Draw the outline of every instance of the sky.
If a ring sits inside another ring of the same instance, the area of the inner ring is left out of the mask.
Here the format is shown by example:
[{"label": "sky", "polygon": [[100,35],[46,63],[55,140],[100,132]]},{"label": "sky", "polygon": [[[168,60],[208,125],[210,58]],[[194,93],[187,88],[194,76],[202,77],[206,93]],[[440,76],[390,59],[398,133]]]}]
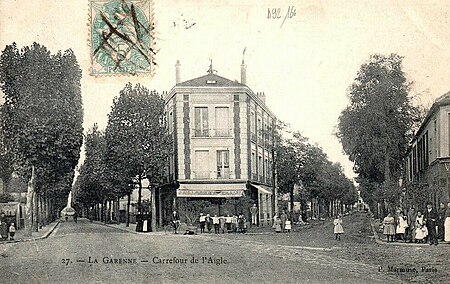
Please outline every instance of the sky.
[{"label": "sky", "polygon": [[[15,41],[20,48],[36,42],[45,45],[53,54],[60,50],[72,49],[77,57],[83,72],[81,83],[84,112],[84,128],[86,132],[96,122],[100,128],[105,128],[113,99],[127,82],[138,83],[158,92],[169,91],[175,85],[175,62],[181,60],[181,81],[205,75],[211,58],[218,75],[234,80],[240,80],[240,65],[244,48],[247,67],[247,85],[255,92],[265,92],[267,105],[278,118],[290,124],[293,130],[297,130],[321,146],[332,161],[342,163],[347,177],[354,177],[351,164],[334,134],[340,112],[348,105],[347,90],[353,81],[360,66],[374,53],[388,54],[396,53],[404,57],[403,68],[409,81],[413,82],[411,92],[415,103],[429,107],[435,99],[450,90],[450,1],[410,1],[382,0],[330,1],[312,0],[294,1],[274,0],[270,1],[192,0],[153,0],[153,17],[155,24],[156,66],[153,76],[122,76],[94,77],[89,74],[90,62],[89,27],[89,1],[33,0],[0,0],[0,50]],[[268,18],[268,10],[279,9],[281,19]],[[283,20],[289,9],[289,17]]]}]

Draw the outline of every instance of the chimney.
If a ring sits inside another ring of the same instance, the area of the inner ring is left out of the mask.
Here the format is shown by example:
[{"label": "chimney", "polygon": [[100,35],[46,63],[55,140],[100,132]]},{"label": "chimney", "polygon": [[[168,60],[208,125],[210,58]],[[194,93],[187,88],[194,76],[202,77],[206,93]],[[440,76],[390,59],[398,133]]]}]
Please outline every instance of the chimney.
[{"label": "chimney", "polygon": [[176,84],[179,84],[181,82],[180,73],[180,67],[181,65],[179,60],[178,59],[175,66],[176,68]]},{"label": "chimney", "polygon": [[241,84],[246,85],[246,66],[244,62],[244,58],[242,61],[241,68]]},{"label": "chimney", "polygon": [[266,103],[266,97],[264,92],[260,92],[259,94],[258,92],[259,97],[264,104]]}]

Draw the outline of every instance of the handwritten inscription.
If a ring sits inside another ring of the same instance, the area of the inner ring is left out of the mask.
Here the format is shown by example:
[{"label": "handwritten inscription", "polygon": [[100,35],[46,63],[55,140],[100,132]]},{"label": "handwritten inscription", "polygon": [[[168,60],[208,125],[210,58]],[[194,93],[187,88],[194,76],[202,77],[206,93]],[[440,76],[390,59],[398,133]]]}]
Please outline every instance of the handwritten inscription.
[{"label": "handwritten inscription", "polygon": [[281,20],[283,18],[280,28],[283,26],[286,20],[294,18],[296,15],[296,10],[294,6],[289,6],[285,14],[281,8],[268,8],[267,19],[277,20]]}]

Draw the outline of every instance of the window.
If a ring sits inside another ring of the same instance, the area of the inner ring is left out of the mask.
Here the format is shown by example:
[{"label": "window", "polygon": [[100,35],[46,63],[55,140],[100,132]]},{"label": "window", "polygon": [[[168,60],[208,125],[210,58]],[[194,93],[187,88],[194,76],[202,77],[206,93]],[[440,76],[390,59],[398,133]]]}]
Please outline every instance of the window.
[{"label": "window", "polygon": [[171,112],[169,113],[168,122],[168,127],[169,133],[172,133],[173,131],[173,122],[174,124],[173,117],[173,113]]},{"label": "window", "polygon": [[229,151],[227,150],[218,150],[217,153],[217,178],[229,178]]},{"label": "window", "polygon": [[250,125],[251,139],[254,140],[256,139],[255,135],[256,135],[255,117],[255,113],[253,112],[251,112],[250,117]]},{"label": "window", "polygon": [[215,135],[220,137],[229,136],[229,108],[227,107],[216,107],[215,110],[215,123],[216,127],[215,131]]},{"label": "window", "polygon": [[196,150],[195,153],[195,178],[197,179],[201,179],[210,178],[209,171],[209,162],[208,164],[209,158],[209,151],[205,150]]},{"label": "window", "polygon": [[256,174],[256,156],[255,152],[252,152],[251,155],[251,170],[252,174]]},{"label": "window", "polygon": [[266,157],[264,163],[264,169],[265,177],[266,181],[270,175],[269,170],[268,164],[268,160]]},{"label": "window", "polygon": [[263,178],[263,167],[262,156],[258,156],[258,168],[259,180],[262,180]]},{"label": "window", "polygon": [[262,138],[263,129],[262,128],[262,121],[260,117],[258,117],[257,124],[257,131],[256,129],[258,137],[258,138]]},{"label": "window", "polygon": [[202,137],[209,136],[208,119],[208,108],[206,107],[196,107],[195,110],[195,136],[198,137]]}]

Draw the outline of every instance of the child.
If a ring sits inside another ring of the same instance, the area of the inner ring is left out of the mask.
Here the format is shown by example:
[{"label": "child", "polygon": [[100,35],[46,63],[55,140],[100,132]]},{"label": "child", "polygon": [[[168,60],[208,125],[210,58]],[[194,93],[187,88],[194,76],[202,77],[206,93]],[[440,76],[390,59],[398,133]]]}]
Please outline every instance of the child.
[{"label": "child", "polygon": [[285,222],[285,230],[288,232],[290,232],[292,228],[291,223],[291,221],[287,219]]},{"label": "child", "polygon": [[14,240],[14,238],[16,230],[14,224],[15,223],[11,223],[11,226],[9,228],[9,232],[10,240]]},{"label": "child", "polygon": [[344,233],[344,232],[342,224],[342,219],[340,215],[337,215],[333,221],[334,227],[335,240],[340,240],[340,235]]},{"label": "child", "polygon": [[383,223],[384,227],[383,234],[386,235],[387,239],[387,242],[394,242],[395,230],[395,225],[394,227],[395,221],[394,217],[392,217],[391,213],[387,213],[389,214],[383,219]]},{"label": "child", "polygon": [[426,226],[425,224],[424,217],[421,213],[420,210],[417,214],[416,220],[415,231],[415,240],[420,243],[425,242],[428,235],[428,231]]},{"label": "child", "polygon": [[405,243],[406,241],[405,235],[406,231],[406,228],[408,228],[407,217],[402,213],[404,212],[400,211],[398,217],[396,232],[398,237],[398,239],[403,240]]}]

